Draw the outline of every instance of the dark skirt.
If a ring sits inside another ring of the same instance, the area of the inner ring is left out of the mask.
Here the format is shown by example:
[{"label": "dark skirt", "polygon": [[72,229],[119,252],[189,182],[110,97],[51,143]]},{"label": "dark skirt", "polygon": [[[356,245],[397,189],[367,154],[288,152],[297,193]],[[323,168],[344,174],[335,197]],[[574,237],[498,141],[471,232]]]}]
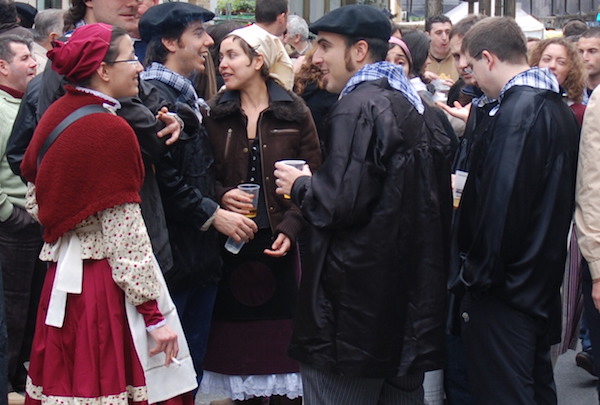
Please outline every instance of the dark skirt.
[{"label": "dark skirt", "polygon": [[224,262],[223,277],[220,282],[206,356],[203,369],[227,375],[254,375],[292,373],[299,371],[298,364],[287,356],[287,348],[291,337],[293,316],[296,302],[299,262],[297,252],[294,248],[283,258],[273,258],[264,254],[263,250],[270,247],[272,243],[272,236],[269,230],[260,230],[252,241],[244,246],[238,255],[233,255],[222,249]]}]

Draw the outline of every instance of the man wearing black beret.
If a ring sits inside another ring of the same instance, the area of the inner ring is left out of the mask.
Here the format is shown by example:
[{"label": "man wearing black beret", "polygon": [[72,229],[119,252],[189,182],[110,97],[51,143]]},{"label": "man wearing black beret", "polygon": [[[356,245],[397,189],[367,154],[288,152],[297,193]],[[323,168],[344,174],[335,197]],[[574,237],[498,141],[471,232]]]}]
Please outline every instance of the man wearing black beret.
[{"label": "man wearing black beret", "polygon": [[276,163],[277,193],[289,194],[312,226],[289,355],[301,362],[305,405],[339,405],[424,404],[422,384],[424,371],[442,368],[445,315],[446,251],[451,205],[450,190],[449,141],[437,119],[423,104],[400,67],[384,62],[392,27],[383,13],[367,5],[352,5],[336,9],[309,27],[318,37],[313,61],[323,72],[327,90],[341,95],[330,114],[330,137],[324,141],[328,153],[322,166],[312,176],[306,168],[302,172],[282,164]]},{"label": "man wearing black beret", "polygon": [[202,367],[222,263],[220,255],[218,233],[233,236],[238,233],[252,235],[257,230],[255,222],[241,214],[221,209],[216,201],[214,175],[212,171],[213,154],[204,126],[199,121],[200,111],[198,103],[202,104],[189,78],[194,73],[204,73],[207,49],[215,43],[205,29],[204,23],[213,19],[213,13],[201,7],[183,2],[168,2],[150,8],[140,19],[139,30],[142,40],[148,43],[146,56],[147,66],[141,77],[156,88],[169,107],[185,120],[184,133],[180,141],[171,147],[156,163],[156,176],[165,213],[174,264],[171,270],[165,272],[165,278],[180,315],[200,384],[203,373]]},{"label": "man wearing black beret", "polygon": [[19,23],[22,27],[28,28],[32,28],[34,23],[35,16],[37,15],[37,9],[29,4],[21,2],[16,2],[15,5],[16,6]]}]

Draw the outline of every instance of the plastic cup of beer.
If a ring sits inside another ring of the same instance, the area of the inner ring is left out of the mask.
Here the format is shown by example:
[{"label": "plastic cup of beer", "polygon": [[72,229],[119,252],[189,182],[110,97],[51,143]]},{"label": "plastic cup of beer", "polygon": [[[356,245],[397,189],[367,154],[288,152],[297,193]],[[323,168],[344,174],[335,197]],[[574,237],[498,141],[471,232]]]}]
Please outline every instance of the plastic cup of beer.
[{"label": "plastic cup of beer", "polygon": [[244,215],[249,218],[255,218],[257,215],[258,198],[259,198],[260,185],[256,184],[249,183],[245,183],[237,186],[237,188],[244,192],[252,195],[252,201],[251,203],[253,207],[251,211],[247,214]]},{"label": "plastic cup of beer", "polygon": [[[280,160],[279,162],[284,164],[295,168],[301,171],[306,163],[306,161],[305,160],[297,159],[288,159],[284,160]],[[284,194],[284,198],[287,199],[291,199],[291,196],[287,194]]]},{"label": "plastic cup of beer", "polygon": [[[259,196],[260,186],[261,185],[249,183],[245,183],[237,186],[237,188],[245,192],[252,195],[252,203],[251,201],[253,207],[248,214],[245,214],[246,217],[251,218],[255,218],[257,215],[257,209]],[[224,246],[226,250],[233,254],[238,254],[244,245],[245,243],[244,241],[236,242],[233,238],[229,237],[226,242]]]}]

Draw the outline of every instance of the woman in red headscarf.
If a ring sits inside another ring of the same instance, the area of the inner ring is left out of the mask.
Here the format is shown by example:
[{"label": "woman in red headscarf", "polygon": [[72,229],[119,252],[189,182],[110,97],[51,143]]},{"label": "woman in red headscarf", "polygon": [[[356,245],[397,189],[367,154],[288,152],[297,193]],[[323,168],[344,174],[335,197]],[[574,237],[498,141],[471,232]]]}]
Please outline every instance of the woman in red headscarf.
[{"label": "woman in red headscarf", "polygon": [[[123,404],[132,403],[146,404],[167,401],[192,404],[191,390],[197,386],[192,364],[177,317],[156,264],[139,206],[144,169],[136,137],[127,122],[113,113],[120,107],[118,98],[136,96],[138,89],[138,74],[142,69],[134,54],[131,38],[123,30],[104,24],[91,24],[77,29],[66,44],[56,43],[49,55],[55,69],[74,84],[66,87],[66,94],[52,105],[40,120],[21,166],[23,175],[29,183],[28,211],[44,225],[44,245],[40,257],[50,264],[40,302],[26,390],[28,404],[74,402]],[[60,131],[70,115],[96,105],[94,112],[85,114]],[[54,133],[60,133],[53,142]]]}]

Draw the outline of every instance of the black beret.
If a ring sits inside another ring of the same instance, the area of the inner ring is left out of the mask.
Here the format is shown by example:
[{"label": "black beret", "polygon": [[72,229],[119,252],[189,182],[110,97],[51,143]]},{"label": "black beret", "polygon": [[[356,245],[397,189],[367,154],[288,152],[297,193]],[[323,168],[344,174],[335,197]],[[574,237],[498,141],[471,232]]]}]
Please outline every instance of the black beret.
[{"label": "black beret", "polygon": [[144,42],[148,42],[153,38],[159,38],[170,37],[179,31],[183,30],[190,22],[197,21],[205,22],[213,19],[215,14],[204,8],[192,4],[181,2],[167,2],[149,8],[141,17],[139,23],[139,30],[141,38]]},{"label": "black beret", "polygon": [[310,31],[316,34],[320,31],[335,33],[350,37],[371,38],[378,38],[387,41],[391,35],[391,24],[389,20],[380,10],[368,5],[349,5],[335,9],[322,17],[314,23],[310,25]]},{"label": "black beret", "polygon": [[37,9],[30,5],[26,3],[19,2],[15,2],[16,11],[21,21],[20,25],[21,25],[27,28],[32,28],[34,23],[34,19],[37,13]]}]

